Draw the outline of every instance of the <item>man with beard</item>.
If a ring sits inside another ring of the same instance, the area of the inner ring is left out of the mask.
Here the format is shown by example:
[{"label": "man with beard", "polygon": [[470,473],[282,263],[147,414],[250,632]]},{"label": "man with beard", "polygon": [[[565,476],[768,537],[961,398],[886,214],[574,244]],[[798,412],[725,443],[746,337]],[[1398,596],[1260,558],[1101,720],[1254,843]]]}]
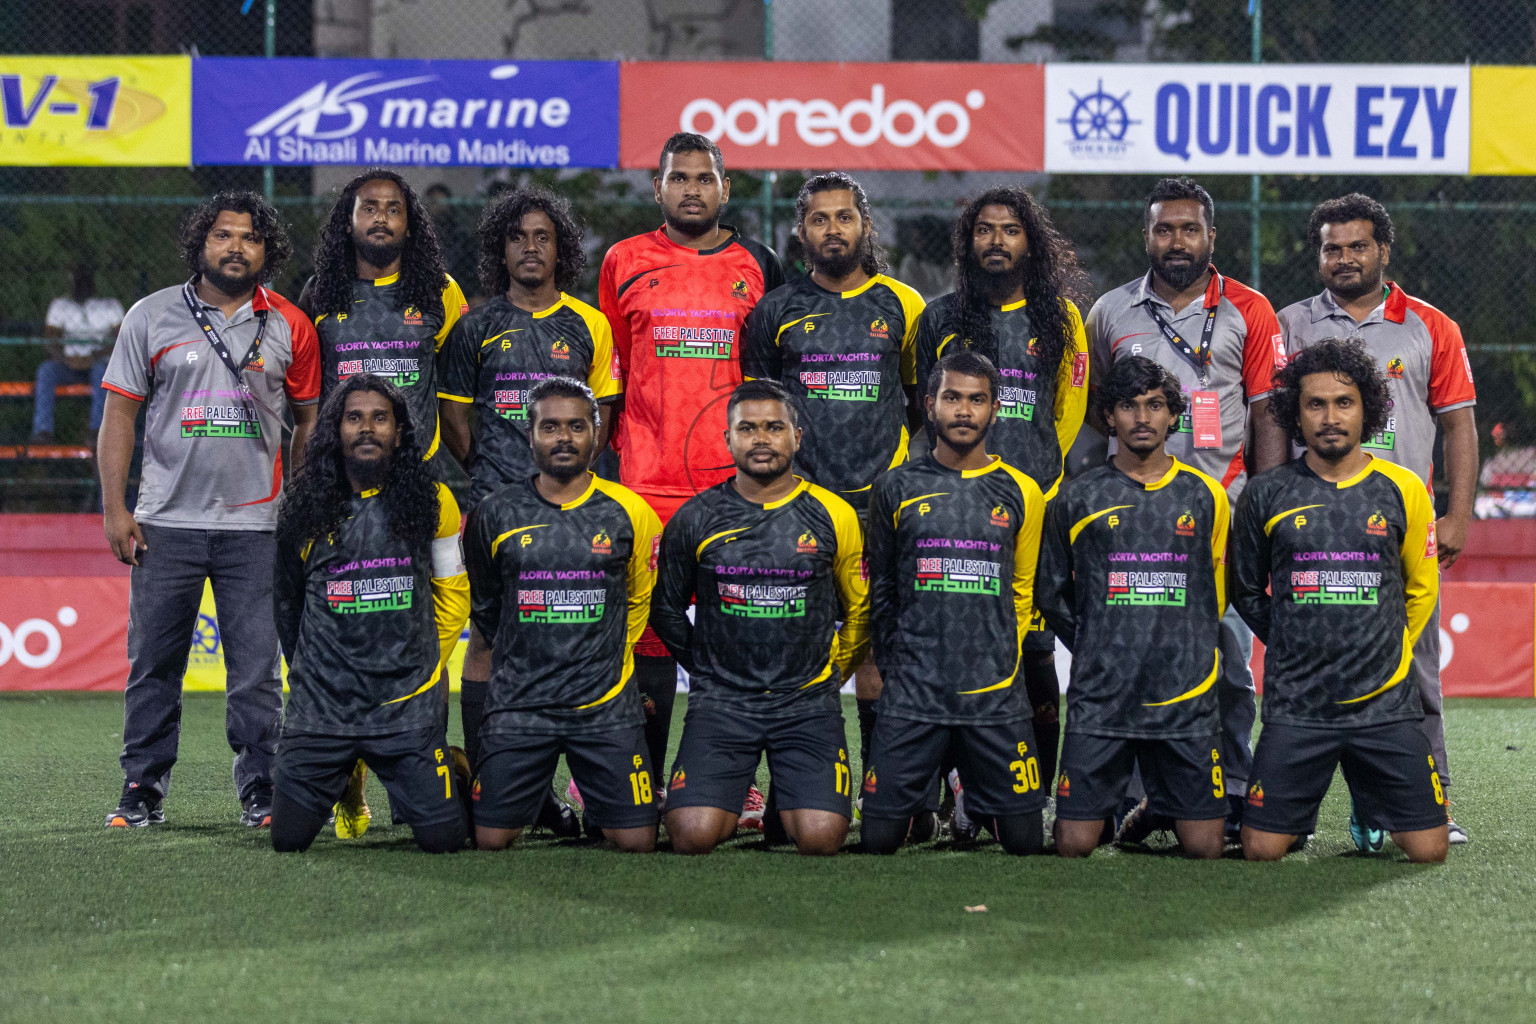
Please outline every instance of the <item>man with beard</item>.
[{"label": "man with beard", "polygon": [[1017,685],[1023,641],[1033,615],[1033,589],[1045,503],[1035,480],[987,451],[985,440],[1000,410],[998,372],[984,356],[963,347],[942,357],[927,379],[926,410],[936,438],[931,455],[888,472],[875,486],[870,507],[867,546],[875,656],[885,683],[863,783],[862,844],[867,852],[892,853],[907,839],[915,815],[925,810],[936,771],[947,761],[958,765],[971,817],[984,821],[1009,854],[1037,852],[1043,844],[1042,813],[1046,800],[1028,702]]},{"label": "man with beard", "polygon": [[1221,856],[1226,803],[1214,685],[1217,672],[1219,623],[1225,609],[1224,574],[1230,511],[1225,492],[1215,480],[1167,455],[1164,444],[1185,403],[1176,377],[1146,357],[1133,356],[1116,363],[1096,387],[1096,412],[1119,443],[1110,462],[1070,481],[1049,509],[1035,591],[1040,611],[1074,656],[1068,692],[1066,737],[1056,791],[1056,848],[1063,857],[1087,856],[1097,846],[1138,761],[1158,797],[1156,812],[1171,817],[1185,853],[1206,860]]},{"label": "man with beard", "polygon": [[274,595],[278,631],[289,666],[290,695],[276,761],[271,841],[277,852],[302,852],[311,845],[360,760],[372,766],[387,790],[395,816],[410,825],[419,848],[430,853],[453,852],[463,845],[467,829],[455,770],[467,772],[467,763],[450,751],[439,710],[446,685],[444,669],[469,612],[469,585],[459,546],[459,508],[446,485],[435,482],[423,461],[406,400],[396,387],[370,373],[352,375],[327,397],[305,461],[280,516]]},{"label": "man with beard", "polygon": [[[1176,375],[1189,403],[1166,446],[1170,455],[1218,480],[1235,501],[1248,476],[1280,464],[1287,457],[1286,439],[1266,412],[1271,376],[1284,361],[1283,344],[1272,308],[1266,297],[1217,271],[1210,261],[1215,242],[1214,203],[1205,189],[1186,177],[1157,181],[1146,201],[1143,232],[1150,269],[1146,275],[1103,295],[1091,309],[1087,325],[1094,379],[1119,359],[1143,354]],[[1229,803],[1228,839],[1236,840],[1251,758],[1251,736],[1257,708],[1251,671],[1252,634],[1230,608],[1222,623],[1221,672],[1217,682]],[[1121,839],[1134,842],[1169,823],[1136,809],[1122,822]]]},{"label": "man with beard", "polygon": [[[953,228],[953,247],[957,278],[957,290],[938,299],[924,311],[917,341],[917,371],[924,380],[943,355],[965,348],[985,355],[1001,376],[998,417],[988,436],[988,450],[1033,479],[1048,502],[1055,497],[1063,475],[1064,458],[1082,426],[1087,399],[1088,357],[1081,315],[1072,299],[1083,292],[1084,278],[1068,241],[1055,230],[1046,210],[1026,189],[1000,186],[970,199]],[[1037,613],[1024,640],[1021,669],[1025,691],[1033,711],[1040,767],[1048,789],[1054,777],[1059,741],[1059,688],[1054,661],[1055,640]],[[959,776],[951,772],[949,783],[956,793],[956,826],[962,834],[975,828],[967,823]]]},{"label": "man with beard", "polygon": [[[794,474],[793,465],[802,437],[792,396],[776,382],[754,379],[733,390],[727,410],[727,443],[737,475],[686,502],[666,527],[653,620],[656,631],[691,675],[688,714],[668,786],[667,826],[677,853],[706,854],[732,834],[761,757],[766,753],[775,803],[785,831],[803,855],[830,855],[840,851],[850,825],[851,774],[838,689],[865,655],[868,610],[861,533],[853,508],[832,492]],[[695,622],[686,613],[696,599]]]},{"label": "man with beard", "polygon": [[[1375,199],[1355,193],[1319,204],[1312,212],[1308,228],[1310,245],[1317,253],[1324,292],[1283,309],[1278,317],[1289,357],[1330,336],[1360,340],[1386,377],[1394,405],[1383,429],[1361,443],[1368,452],[1414,471],[1428,486],[1433,470],[1433,452],[1437,425],[1444,433],[1445,476],[1449,492],[1447,514],[1436,522],[1436,544],[1440,565],[1449,569],[1464,547],[1472,513],[1479,458],[1474,413],[1476,393],[1460,327],[1437,308],[1411,296],[1384,277],[1395,235],[1389,212]],[[1424,725],[1443,789],[1450,787],[1442,708],[1439,645],[1439,609],[1437,605],[1415,648],[1413,674],[1424,708]],[[1358,846],[1380,848],[1382,831],[1352,814],[1350,830]],[[1466,843],[1467,832],[1452,820],[1449,825],[1451,844]]]},{"label": "man with beard", "polygon": [[[313,328],[301,311],[261,284],[279,272],[293,250],[277,210],[253,192],[223,192],[196,207],[181,231],[181,251],[193,275],[187,283],[153,293],[135,304],[125,317],[103,383],[108,393],[99,440],[105,531],[114,556],[133,567],[129,599],[128,672],[121,762],[126,779],[118,806],[107,818],[108,827],[140,827],[165,821],[162,804],[177,755],[183,677],[206,579],[218,608],[227,676],[226,735],[235,754],[234,779],[245,825],[257,827],[270,823],[272,799],[271,762],[279,730],[281,703],[280,663],[271,599],[275,520],[283,483],[281,444],[285,409],[294,419],[293,457],[296,463],[312,425],[320,389],[319,352]],[[124,495],[135,446],[135,417],[147,400],[142,478],[137,507],[129,512]]]},{"label": "man with beard", "polygon": [[475,624],[494,652],[472,798],[478,848],[504,850],[540,815],[561,753],[581,791],[589,823],[626,853],[654,850],[657,826],[654,786],[632,653],[649,616],[661,524],[651,508],[631,490],[590,473],[601,428],[599,405],[591,390],[574,378],[555,376],[537,382],[528,396],[531,456],[537,471],[499,489],[477,506],[465,530]]},{"label": "man with beard", "polygon": [[1241,845],[1248,861],[1277,861],[1314,829],[1319,806],[1340,766],[1361,820],[1389,834],[1412,862],[1443,863],[1449,846],[1444,793],[1423,724],[1419,689],[1411,678],[1414,648],[1436,605],[1439,585],[1433,504],[1418,474],[1366,451],[1360,442],[1384,429],[1392,404],[1385,376],[1360,342],[1325,339],[1303,350],[1273,379],[1271,413],[1291,442],[1307,447],[1304,456],[1256,477],[1239,502],[1233,533],[1232,602],[1266,647],[1264,721],[1247,790]]},{"label": "man with beard", "polygon": [[[741,331],[758,300],[784,282],[774,250],[719,221],[731,191],[718,147],[702,135],[679,131],[663,145],[653,192],[665,220],[662,228],[615,243],[604,258],[599,279],[599,306],[611,324],[625,393],[613,443],[620,458],[620,480],[641,495],[666,523],[686,499],[729,477],[734,465],[723,443],[726,401],[741,378]],[[676,663],[649,627],[637,649],[640,689],[656,710],[646,729],[653,763],[664,764],[676,686]],[[761,825],[762,797],[753,790],[743,823]]]},{"label": "man with beard", "polygon": [[423,438],[425,458],[431,459],[440,445],[434,360],[455,322],[468,308],[459,284],[447,274],[434,224],[411,185],[398,173],[373,167],[349,181],[332,207],[314,248],[315,275],[305,284],[299,304],[314,320],[321,344],[326,391],[354,373],[369,372],[389,380],[404,392]]}]

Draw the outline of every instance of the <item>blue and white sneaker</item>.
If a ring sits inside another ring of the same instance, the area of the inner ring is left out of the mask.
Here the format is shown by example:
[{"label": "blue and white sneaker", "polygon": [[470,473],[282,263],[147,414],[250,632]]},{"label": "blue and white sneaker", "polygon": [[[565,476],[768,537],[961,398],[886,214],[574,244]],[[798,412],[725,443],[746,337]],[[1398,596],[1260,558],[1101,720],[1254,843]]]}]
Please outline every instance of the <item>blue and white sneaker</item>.
[{"label": "blue and white sneaker", "polygon": [[1357,850],[1363,853],[1378,853],[1383,849],[1386,837],[1385,830],[1374,828],[1362,822],[1352,801],[1349,823],[1349,832]]}]

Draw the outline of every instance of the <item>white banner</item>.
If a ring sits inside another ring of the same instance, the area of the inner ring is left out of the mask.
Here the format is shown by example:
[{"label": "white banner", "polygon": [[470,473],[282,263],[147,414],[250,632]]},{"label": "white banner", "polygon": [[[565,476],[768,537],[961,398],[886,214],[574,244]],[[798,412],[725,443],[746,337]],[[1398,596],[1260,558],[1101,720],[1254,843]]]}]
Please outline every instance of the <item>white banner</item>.
[{"label": "white banner", "polygon": [[1067,63],[1046,65],[1045,170],[1066,173],[1279,173],[1466,174],[1469,166],[1470,70],[1465,65],[1330,65],[1110,64]]}]

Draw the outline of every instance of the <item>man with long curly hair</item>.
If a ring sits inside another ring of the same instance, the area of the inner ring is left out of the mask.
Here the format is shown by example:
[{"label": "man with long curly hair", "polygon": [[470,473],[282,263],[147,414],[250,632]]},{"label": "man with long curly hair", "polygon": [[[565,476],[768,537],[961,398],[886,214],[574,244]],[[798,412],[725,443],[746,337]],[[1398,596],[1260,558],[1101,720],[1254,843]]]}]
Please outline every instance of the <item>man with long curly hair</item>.
[{"label": "man with long curly hair", "polygon": [[[115,557],[133,567],[130,591],[127,682],[121,763],[126,778],[118,807],[106,818],[108,827],[141,827],[165,821],[162,804],[177,755],[183,676],[205,582],[210,580],[218,609],[227,675],[226,737],[235,753],[234,776],[244,824],[259,828],[271,819],[271,762],[279,727],[282,682],[270,598],[275,521],[283,484],[281,451],[284,410],[293,413],[295,462],[313,423],[321,385],[318,348],[313,327],[297,308],[266,287],[293,251],[278,211],[254,192],[223,192],[196,207],[182,228],[181,249],[192,276],[185,284],[160,290],[137,302],[125,317],[102,386],[109,391],[99,438],[105,532]],[[137,507],[129,512],[124,495],[134,450],[136,416],[147,401],[142,479]]]},{"label": "man with long curly hair", "polygon": [[313,252],[315,274],[304,287],[299,305],[313,318],[320,338],[326,392],[353,374],[369,372],[393,382],[405,395],[423,437],[424,456],[430,460],[439,446],[434,359],[456,321],[469,308],[459,284],[447,273],[434,223],[412,186],[399,173],[374,167],[351,179],[341,192],[322,227]]},{"label": "man with long curly hair", "polygon": [[1278,860],[1314,828],[1319,807],[1340,764],[1360,817],[1382,830],[1415,862],[1441,862],[1447,857],[1448,833],[1444,793],[1423,723],[1421,695],[1411,676],[1413,649],[1437,602],[1439,581],[1433,504],[1418,474],[1364,450],[1361,442],[1382,430],[1393,407],[1385,376],[1360,342],[1327,339],[1301,352],[1274,379],[1268,411],[1291,442],[1306,447],[1304,456],[1253,478],[1239,504],[1233,535],[1232,603],[1266,647],[1264,721],[1247,790],[1241,845],[1248,860]]},{"label": "man with long curly hair", "polygon": [[[1087,349],[1082,320],[1074,300],[1081,300],[1086,282],[1069,241],[1055,229],[1047,212],[1031,193],[1018,187],[996,187],[970,199],[952,230],[957,290],[934,301],[923,313],[917,344],[917,379],[925,380],[941,357],[964,347],[988,357],[1001,376],[999,415],[988,437],[989,450],[1034,480],[1049,503],[1055,496],[1063,476],[1064,458],[1084,422],[1088,382]],[[1059,690],[1054,661],[1054,638],[1037,613],[1023,644],[1020,669],[1034,717],[1041,769],[1048,788],[1054,776],[1059,739]],[[969,829],[961,812],[956,828]],[[958,790],[959,778],[951,775],[951,788]]]},{"label": "man with long curly hair", "polygon": [[[578,284],[587,266],[582,230],[566,199],[542,188],[530,187],[505,192],[486,207],[479,226],[481,287],[493,297],[456,322],[439,356],[438,393],[443,440],[450,453],[470,470],[469,509],[506,484],[526,482],[536,471],[530,444],[529,392],[540,381],[558,375],[584,380],[602,405],[611,405],[623,396],[608,321],[597,309],[566,293]],[[491,669],[491,650],[478,630],[472,628],[463,670],[461,706],[466,747],[474,761]],[[568,835],[579,825],[554,797],[539,822]],[[607,445],[611,416],[604,415],[594,439],[599,452]],[[472,405],[478,413],[479,435],[471,438],[469,414]]]},{"label": "man with long curly hair", "polygon": [[[1142,354],[1175,373],[1190,403],[1167,443],[1168,453],[1220,481],[1235,502],[1248,476],[1278,465],[1287,457],[1286,442],[1266,412],[1273,370],[1285,362],[1280,332],[1272,306],[1262,294],[1217,271],[1211,260],[1215,242],[1214,202],[1206,190],[1188,177],[1158,180],[1146,199],[1142,229],[1149,266],[1147,274],[1099,297],[1086,322],[1095,379],[1117,360]],[[1222,718],[1230,812],[1226,838],[1236,842],[1248,772],[1256,702],[1251,671],[1252,635],[1231,609],[1222,622],[1222,659],[1217,691]],[[1135,841],[1168,824],[1137,808],[1127,814],[1121,828],[1122,839]]]},{"label": "man with long curly hair", "polygon": [[459,546],[459,509],[447,486],[434,480],[424,461],[409,406],[401,391],[380,377],[365,373],[351,376],[329,395],[279,520],[274,599],[278,632],[289,666],[290,695],[275,766],[271,843],[279,852],[307,850],[346,787],[359,759],[372,767],[386,787],[394,814],[412,827],[417,844],[426,852],[451,852],[463,845],[467,829],[459,788],[468,767],[447,746],[444,669],[469,612],[469,584]]}]

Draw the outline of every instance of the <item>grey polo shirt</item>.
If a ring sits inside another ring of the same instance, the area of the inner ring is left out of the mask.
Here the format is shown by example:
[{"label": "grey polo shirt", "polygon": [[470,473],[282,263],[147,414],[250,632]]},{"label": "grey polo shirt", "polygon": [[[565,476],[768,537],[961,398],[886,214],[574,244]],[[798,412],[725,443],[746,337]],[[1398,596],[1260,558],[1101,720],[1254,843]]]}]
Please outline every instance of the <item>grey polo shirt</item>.
[{"label": "grey polo shirt", "polygon": [[261,312],[268,318],[258,360],[244,370],[239,385],[186,308],[180,285],[158,291],[137,302],[126,314],[102,386],[136,401],[147,401],[143,468],[136,518],[142,523],[168,527],[210,530],[273,530],[282,486],[281,435],[285,402],[299,405],[316,403],[320,390],[319,349],[314,327],[300,310],[274,292],[258,287],[252,301],[227,318],[216,307],[203,307],[236,360],[244,357],[255,337]]},{"label": "grey polo shirt", "polygon": [[1328,338],[1359,339],[1386,375],[1394,404],[1385,429],[1361,446],[1414,472],[1427,483],[1431,474],[1437,415],[1476,404],[1476,390],[1460,327],[1437,308],[1405,294],[1399,286],[1387,284],[1383,303],[1359,323],[1341,308],[1328,291],[1285,307],[1278,317],[1288,356]]}]

